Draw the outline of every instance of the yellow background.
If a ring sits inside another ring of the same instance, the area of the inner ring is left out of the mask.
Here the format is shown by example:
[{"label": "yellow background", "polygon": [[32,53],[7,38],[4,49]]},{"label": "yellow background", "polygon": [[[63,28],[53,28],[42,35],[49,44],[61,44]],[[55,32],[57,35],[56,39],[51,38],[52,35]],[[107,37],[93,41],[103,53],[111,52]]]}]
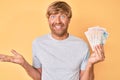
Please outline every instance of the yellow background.
[{"label": "yellow background", "polygon": [[[72,34],[82,38],[87,41],[85,36],[84,33],[86,31],[88,27],[99,25],[105,28],[106,28],[110,35],[105,45],[105,54],[106,58],[104,62],[96,64],[95,67],[95,80],[120,80],[120,35],[120,27],[120,0],[64,0],[67,2],[71,5],[73,13],[73,16],[70,25],[69,32]],[[54,1],[55,0],[0,0],[0,53],[8,55],[12,55],[10,52],[11,49],[14,49],[21,53],[30,64],[32,64],[32,60],[31,55],[32,57],[32,52],[31,45],[33,40],[37,37],[45,34],[49,32],[50,32],[45,14],[47,8],[50,3]],[[16,64],[10,63],[5,62],[7,63],[0,62],[0,80],[32,80],[27,74],[24,69],[20,66]]]}]

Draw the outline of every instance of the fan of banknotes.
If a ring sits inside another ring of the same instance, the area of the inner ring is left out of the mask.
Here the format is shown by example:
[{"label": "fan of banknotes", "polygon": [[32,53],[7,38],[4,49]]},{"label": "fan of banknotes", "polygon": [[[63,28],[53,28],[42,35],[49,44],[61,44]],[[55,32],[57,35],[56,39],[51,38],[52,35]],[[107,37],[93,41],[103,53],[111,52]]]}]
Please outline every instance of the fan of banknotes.
[{"label": "fan of banknotes", "polygon": [[87,29],[89,30],[85,32],[85,34],[93,51],[94,51],[94,47],[99,44],[100,44],[104,45],[106,41],[106,40],[108,37],[108,33],[105,28],[99,27],[100,26],[97,26],[93,27]]}]

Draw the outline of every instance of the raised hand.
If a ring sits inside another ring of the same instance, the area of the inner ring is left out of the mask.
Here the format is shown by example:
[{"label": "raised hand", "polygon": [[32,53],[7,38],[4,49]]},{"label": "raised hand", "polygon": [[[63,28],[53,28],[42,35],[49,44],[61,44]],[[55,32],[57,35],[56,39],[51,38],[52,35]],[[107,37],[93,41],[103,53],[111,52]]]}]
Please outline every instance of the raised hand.
[{"label": "raised hand", "polygon": [[23,65],[25,61],[24,57],[14,50],[11,50],[11,51],[14,55],[15,56],[10,56],[2,54],[0,54],[0,61],[3,62],[10,62],[18,64]]},{"label": "raised hand", "polygon": [[99,62],[104,61],[105,57],[104,53],[104,49],[103,45],[97,45],[96,47],[95,45],[95,50],[94,51],[91,55],[88,61],[89,63],[94,64]]},{"label": "raised hand", "polygon": [[26,71],[30,77],[34,80],[41,80],[41,74],[40,76],[41,72],[42,69],[37,69],[32,67],[34,66],[32,66],[25,60],[23,56],[14,50],[11,50],[11,52],[15,55],[11,56],[5,55],[4,54],[0,54],[0,61],[3,62],[10,62],[18,64],[22,66]]}]

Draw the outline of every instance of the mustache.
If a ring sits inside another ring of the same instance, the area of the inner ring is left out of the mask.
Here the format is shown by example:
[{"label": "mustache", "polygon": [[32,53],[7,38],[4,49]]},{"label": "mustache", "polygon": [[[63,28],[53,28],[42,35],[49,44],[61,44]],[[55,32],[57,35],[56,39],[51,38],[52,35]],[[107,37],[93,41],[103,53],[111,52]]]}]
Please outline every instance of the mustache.
[{"label": "mustache", "polygon": [[52,24],[52,26],[64,26],[64,24],[62,23],[56,23]]}]

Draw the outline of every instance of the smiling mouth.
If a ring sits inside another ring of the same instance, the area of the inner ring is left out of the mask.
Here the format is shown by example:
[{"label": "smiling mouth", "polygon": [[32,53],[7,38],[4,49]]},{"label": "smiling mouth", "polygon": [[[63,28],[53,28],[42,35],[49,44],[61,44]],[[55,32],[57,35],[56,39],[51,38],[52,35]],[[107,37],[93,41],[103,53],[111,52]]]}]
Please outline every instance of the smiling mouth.
[{"label": "smiling mouth", "polygon": [[62,26],[58,25],[54,27],[58,30],[62,29]]}]

